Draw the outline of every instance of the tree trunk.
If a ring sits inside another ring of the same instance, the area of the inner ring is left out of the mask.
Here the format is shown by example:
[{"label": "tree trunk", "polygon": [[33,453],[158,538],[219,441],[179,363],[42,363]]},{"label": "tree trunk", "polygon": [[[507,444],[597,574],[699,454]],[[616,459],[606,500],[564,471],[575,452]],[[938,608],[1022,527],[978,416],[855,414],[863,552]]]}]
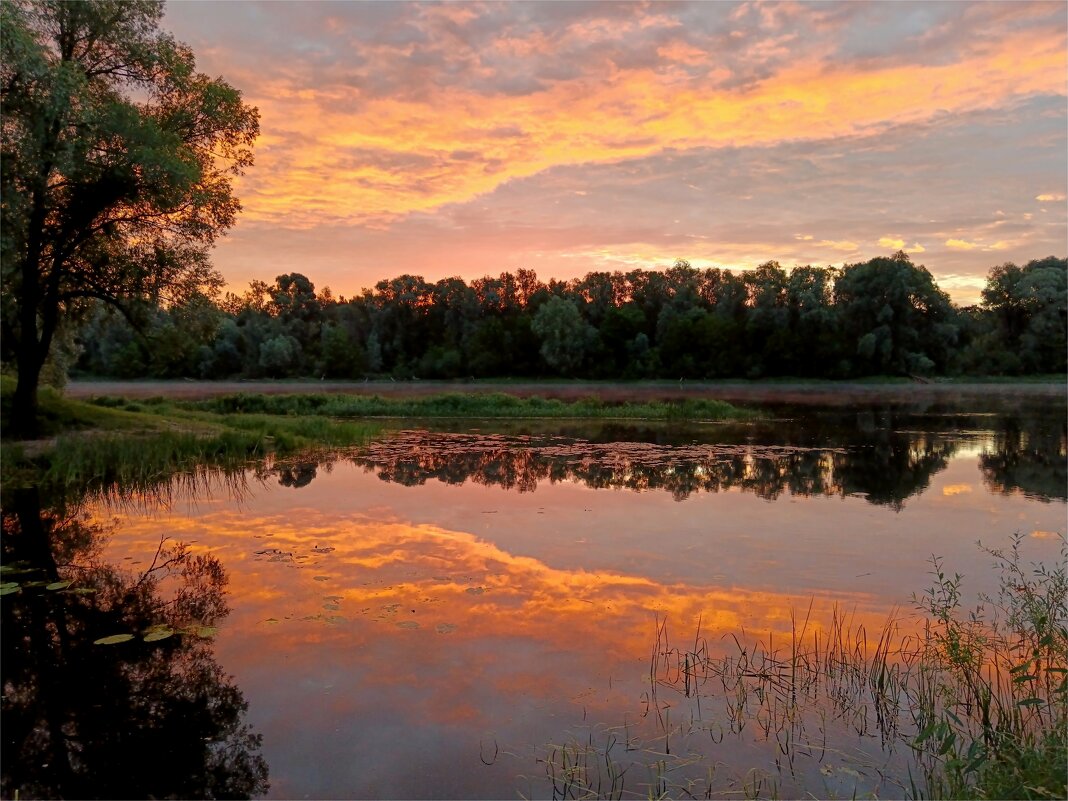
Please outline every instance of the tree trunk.
[{"label": "tree trunk", "polygon": [[18,374],[16,388],[13,398],[11,423],[12,433],[21,438],[32,438],[38,434],[38,387],[42,368],[45,360],[40,353],[41,348],[36,341],[36,337],[31,337],[28,343],[24,341],[17,358]]}]

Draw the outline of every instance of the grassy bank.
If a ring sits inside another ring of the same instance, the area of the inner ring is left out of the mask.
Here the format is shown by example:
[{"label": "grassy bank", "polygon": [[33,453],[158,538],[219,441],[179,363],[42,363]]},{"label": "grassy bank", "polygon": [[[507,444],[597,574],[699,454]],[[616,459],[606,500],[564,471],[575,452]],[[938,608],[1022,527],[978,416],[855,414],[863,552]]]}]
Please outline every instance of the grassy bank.
[{"label": "grassy bank", "polygon": [[[265,414],[224,414],[206,410],[182,409],[168,403],[146,404],[114,400],[92,403],[68,399],[45,387],[40,394],[41,439],[27,442],[6,439],[8,428],[4,424],[5,439],[0,462],[0,479],[7,490],[35,484],[47,492],[147,491],[179,474],[191,475],[208,470],[234,471],[266,455],[286,456],[313,449],[364,443],[381,429],[374,423],[336,420],[321,416],[305,417]],[[0,420],[8,421],[12,386],[6,380],[0,388]]]},{"label": "grassy bank", "polygon": [[[145,487],[176,474],[211,468],[236,469],[269,453],[282,456],[307,450],[363,443],[380,429],[374,418],[449,419],[533,419],[729,420],[751,418],[753,414],[721,401],[697,399],[643,402],[613,402],[592,398],[570,401],[539,397],[521,398],[506,394],[446,394],[405,398],[327,394],[297,394],[281,395],[235,394],[199,401],[156,398],[133,400],[117,397],[99,397],[84,401],[67,398],[45,387],[40,394],[41,439],[27,443],[5,440],[2,475],[5,486],[32,484],[54,489]],[[6,378],[0,386],[0,420],[8,421],[13,382]]]},{"label": "grassy bank", "polygon": [[309,394],[274,395],[241,393],[199,401],[174,402],[176,407],[226,414],[243,414],[256,413],[278,415],[321,416],[340,418],[452,418],[505,419],[528,418],[678,420],[731,420],[752,418],[754,414],[719,400],[689,398],[670,401],[618,402],[593,397],[571,400],[535,396],[523,397],[502,393],[483,394],[445,393],[419,397],[384,397],[377,395]]}]

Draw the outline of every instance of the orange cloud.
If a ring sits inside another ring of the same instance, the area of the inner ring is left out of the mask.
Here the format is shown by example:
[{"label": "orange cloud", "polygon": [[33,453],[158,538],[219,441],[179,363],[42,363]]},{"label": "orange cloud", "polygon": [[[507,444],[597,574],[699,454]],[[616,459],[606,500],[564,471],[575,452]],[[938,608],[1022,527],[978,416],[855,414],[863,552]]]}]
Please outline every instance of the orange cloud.
[{"label": "orange cloud", "polygon": [[[931,119],[934,115],[992,108],[1015,98],[1038,93],[1064,94],[1067,62],[1063,30],[1042,33],[1019,33],[948,65],[905,64],[862,70],[811,59],[794,64],[743,90],[718,89],[718,76],[680,80],[653,67],[546,82],[541,90],[518,96],[487,95],[460,86],[442,86],[424,95],[367,97],[345,85],[302,86],[297,78],[246,85],[250,100],[261,107],[264,133],[255,170],[242,180],[241,194],[247,218],[301,228],[331,221],[386,224],[400,216],[469,201],[511,180],[532,176],[552,166],[615,161],[652,155],[670,148],[770,145],[787,141],[861,135]],[[661,57],[673,63],[698,57],[679,43],[662,47]]]}]

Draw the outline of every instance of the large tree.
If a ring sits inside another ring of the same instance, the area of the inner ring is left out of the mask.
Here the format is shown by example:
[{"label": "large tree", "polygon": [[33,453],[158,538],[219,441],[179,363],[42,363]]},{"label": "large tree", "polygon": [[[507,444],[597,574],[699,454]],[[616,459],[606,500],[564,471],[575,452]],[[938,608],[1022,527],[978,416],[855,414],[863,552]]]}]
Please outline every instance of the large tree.
[{"label": "large tree", "polygon": [[5,355],[16,358],[18,373],[11,424],[25,433],[35,428],[38,381],[56,333],[92,297],[128,312],[141,300],[167,303],[222,284],[206,256],[215,238],[233,224],[240,206],[232,191],[232,179],[252,163],[252,145],[258,133],[258,111],[242,102],[241,93],[223,81],[196,72],[192,51],[158,28],[164,10],[161,0],[96,0],[89,2],[6,0],[0,4],[0,98],[2,102],[2,316]]}]

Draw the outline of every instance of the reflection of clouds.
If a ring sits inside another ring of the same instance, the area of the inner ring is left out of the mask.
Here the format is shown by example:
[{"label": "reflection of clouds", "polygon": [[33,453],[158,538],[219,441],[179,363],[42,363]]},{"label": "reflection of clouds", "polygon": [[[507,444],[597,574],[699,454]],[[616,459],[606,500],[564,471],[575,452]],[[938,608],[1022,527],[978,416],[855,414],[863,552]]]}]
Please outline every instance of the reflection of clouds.
[{"label": "reflection of clouds", "polygon": [[[745,629],[789,631],[791,611],[809,602],[797,595],[737,587],[728,583],[699,585],[664,581],[607,570],[554,568],[533,557],[515,555],[470,533],[446,530],[436,526],[381,522],[366,518],[334,519],[308,512],[299,523],[279,516],[255,518],[211,514],[198,521],[200,543],[224,560],[231,576],[235,615],[243,627],[260,626],[273,617],[271,636],[277,647],[293,648],[313,642],[371,646],[377,638],[417,638],[405,642],[448,640],[452,643],[515,637],[554,648],[581,641],[583,648],[608,653],[642,653],[647,646],[652,612],[689,626],[700,617],[706,630],[724,634]],[[146,547],[166,520],[130,517],[122,522],[122,550]],[[833,603],[870,608],[873,600],[863,594],[828,591],[818,602],[825,609]],[[249,531],[271,532],[269,538],[248,540]],[[418,630],[397,626],[408,621],[418,622]],[[437,632],[438,627],[454,627],[447,635]]]},{"label": "reflection of clouds", "polygon": [[964,494],[969,494],[973,492],[973,487],[969,484],[953,484],[951,485],[947,485],[942,488],[942,494],[945,496],[952,496]]}]

